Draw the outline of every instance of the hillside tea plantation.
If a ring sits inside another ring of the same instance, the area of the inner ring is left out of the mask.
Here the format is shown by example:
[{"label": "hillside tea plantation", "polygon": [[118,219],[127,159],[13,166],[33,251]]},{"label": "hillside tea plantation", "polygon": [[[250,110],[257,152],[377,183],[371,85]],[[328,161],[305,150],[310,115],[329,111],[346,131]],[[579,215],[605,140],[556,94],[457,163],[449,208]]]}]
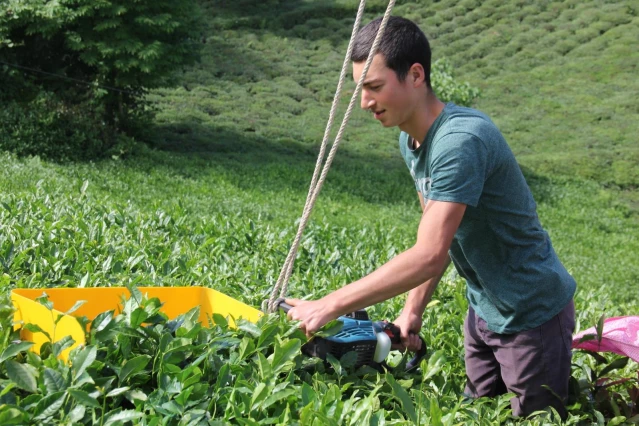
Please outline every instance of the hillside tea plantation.
[{"label": "hillside tea plantation", "polygon": [[[147,298],[137,287],[206,285],[257,308],[270,294],[297,229],[358,3],[354,1],[267,0],[202,1],[208,24],[202,61],[179,74],[181,85],[154,90],[147,97],[157,115],[144,140],[131,152],[100,162],[61,163],[0,153],[0,425],[258,425],[262,424],[347,425],[419,424],[442,425],[557,424],[560,420],[545,412],[526,418],[512,418],[509,395],[470,401],[464,398],[463,322],[467,307],[463,280],[450,268],[425,312],[422,332],[429,353],[417,372],[405,373],[403,354],[394,351],[388,359],[394,370],[381,373],[368,367],[354,369],[352,356],[321,362],[300,353],[305,336],[281,314],[266,315],[255,324],[240,320],[237,329],[219,315],[200,325],[196,309],[170,319],[160,313],[161,300]],[[636,2],[572,1],[399,1],[393,14],[416,20],[431,40],[437,74],[454,76],[459,88],[446,92],[445,78],[439,80],[443,96],[484,111],[500,126],[519,161],[537,202],[538,214],[558,254],[579,285],[575,296],[577,332],[595,326],[605,317],[639,314],[639,173],[637,78],[639,20]],[[291,297],[317,298],[367,274],[413,244],[421,211],[411,178],[397,148],[397,129],[385,129],[360,110],[353,116],[302,241],[289,288]],[[127,286],[132,293],[119,310],[107,311],[94,319],[84,319],[87,345],[72,351],[68,365],[56,357],[73,342],[65,339],[43,345],[38,356],[14,328],[10,291],[15,288],[100,287]],[[574,351],[567,425],[614,425],[639,423],[639,365],[619,355]],[[404,306],[402,296],[368,308],[372,320],[394,320]],[[384,12],[386,1],[369,0],[366,21]],[[345,98],[355,85],[349,81]]]}]

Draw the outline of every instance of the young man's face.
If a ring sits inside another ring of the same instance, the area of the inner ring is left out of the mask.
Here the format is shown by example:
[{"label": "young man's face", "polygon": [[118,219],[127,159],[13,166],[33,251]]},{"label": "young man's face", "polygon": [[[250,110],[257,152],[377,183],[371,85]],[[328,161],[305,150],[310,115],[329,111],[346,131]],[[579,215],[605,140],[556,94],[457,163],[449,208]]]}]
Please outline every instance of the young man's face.
[{"label": "young man's face", "polygon": [[[376,54],[366,75],[361,95],[361,107],[372,112],[375,119],[380,121],[384,127],[401,126],[412,116],[414,91],[407,78],[402,82],[398,80],[395,72],[386,66],[385,59],[381,54]],[[356,83],[360,78],[366,62],[353,62],[353,77]]]}]

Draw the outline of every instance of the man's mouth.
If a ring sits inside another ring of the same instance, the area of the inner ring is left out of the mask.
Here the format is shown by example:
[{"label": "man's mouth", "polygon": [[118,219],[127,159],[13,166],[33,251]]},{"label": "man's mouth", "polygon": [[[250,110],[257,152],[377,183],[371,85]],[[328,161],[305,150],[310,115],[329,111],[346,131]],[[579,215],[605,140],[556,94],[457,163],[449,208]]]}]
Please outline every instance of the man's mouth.
[{"label": "man's mouth", "polygon": [[375,119],[379,119],[381,116],[385,111],[386,110],[382,110],[378,111],[373,111],[373,114]]}]

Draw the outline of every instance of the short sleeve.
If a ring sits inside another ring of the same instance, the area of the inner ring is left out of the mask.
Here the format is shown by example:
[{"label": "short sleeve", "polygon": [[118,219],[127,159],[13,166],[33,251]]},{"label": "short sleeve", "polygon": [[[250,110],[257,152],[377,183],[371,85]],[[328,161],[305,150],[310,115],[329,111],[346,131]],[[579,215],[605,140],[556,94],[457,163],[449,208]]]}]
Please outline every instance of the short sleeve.
[{"label": "short sleeve", "polygon": [[488,159],[488,151],[483,142],[477,137],[471,134],[461,132],[448,134],[437,140],[433,145],[430,163],[431,185],[428,199],[439,201],[457,202],[476,207],[479,202],[487,175]]}]

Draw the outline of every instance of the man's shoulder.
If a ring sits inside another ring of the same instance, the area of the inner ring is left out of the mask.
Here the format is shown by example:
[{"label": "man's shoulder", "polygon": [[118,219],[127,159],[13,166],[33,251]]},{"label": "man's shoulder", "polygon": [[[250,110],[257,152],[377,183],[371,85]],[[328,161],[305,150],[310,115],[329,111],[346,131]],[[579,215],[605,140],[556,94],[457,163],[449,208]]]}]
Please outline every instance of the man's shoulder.
[{"label": "man's shoulder", "polygon": [[469,132],[471,133],[483,130],[487,128],[492,128],[497,129],[495,125],[489,117],[485,113],[473,108],[460,106],[453,104],[448,104],[446,108],[446,119],[441,127],[442,133],[463,132]]},{"label": "man's shoulder", "polygon": [[453,104],[447,104],[445,111],[446,113],[446,118],[435,137],[436,141],[452,137],[456,138],[461,137],[480,140],[485,144],[490,144],[494,141],[503,142],[503,136],[500,131],[490,118],[485,113],[473,108],[460,106]]}]

